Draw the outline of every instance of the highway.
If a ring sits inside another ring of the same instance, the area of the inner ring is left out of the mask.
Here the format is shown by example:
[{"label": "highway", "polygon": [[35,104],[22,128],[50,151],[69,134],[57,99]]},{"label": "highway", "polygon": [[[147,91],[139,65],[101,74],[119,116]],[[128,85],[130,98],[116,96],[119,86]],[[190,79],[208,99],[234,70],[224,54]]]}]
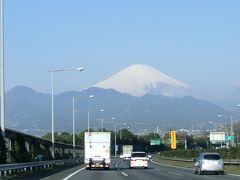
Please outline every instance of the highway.
[{"label": "highway", "polygon": [[140,180],[157,180],[161,179],[166,180],[187,180],[185,179],[193,180],[191,179],[198,180],[205,180],[203,179],[212,180],[222,180],[220,179],[229,180],[235,180],[240,179],[240,176],[226,175],[228,174],[222,175],[209,174],[205,175],[197,175],[193,173],[193,170],[179,167],[173,167],[159,164],[154,162],[150,162],[149,169],[128,169],[128,162],[117,159],[111,161],[111,166],[110,170],[87,170],[82,166],[80,166],[54,173],[50,175],[45,174],[45,177],[41,176],[42,177],[37,177],[37,173],[34,177],[25,177],[22,179],[28,179],[28,180],[32,179],[55,180],[60,180],[58,179],[67,180],[77,180],[81,179],[86,180]]}]

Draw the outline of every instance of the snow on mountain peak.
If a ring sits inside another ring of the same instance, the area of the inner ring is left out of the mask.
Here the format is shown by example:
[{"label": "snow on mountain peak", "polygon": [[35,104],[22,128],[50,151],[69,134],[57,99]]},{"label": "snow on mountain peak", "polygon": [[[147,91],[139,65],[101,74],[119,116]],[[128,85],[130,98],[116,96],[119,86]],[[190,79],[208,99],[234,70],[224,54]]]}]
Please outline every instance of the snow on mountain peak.
[{"label": "snow on mountain peak", "polygon": [[190,86],[174,79],[149,66],[142,64],[136,64],[128,67],[107,79],[96,84],[92,87],[97,87],[105,89],[113,89],[122,93],[126,93],[130,94],[134,96],[142,96],[149,93],[154,94],[159,94],[167,96],[181,96],[188,95],[188,93],[191,88]]}]

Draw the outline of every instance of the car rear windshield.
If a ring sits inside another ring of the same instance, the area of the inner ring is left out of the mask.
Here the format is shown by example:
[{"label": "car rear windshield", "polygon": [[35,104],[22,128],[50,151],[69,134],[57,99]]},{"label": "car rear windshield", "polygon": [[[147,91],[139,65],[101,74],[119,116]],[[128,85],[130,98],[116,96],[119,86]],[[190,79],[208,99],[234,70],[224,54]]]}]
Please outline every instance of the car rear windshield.
[{"label": "car rear windshield", "polygon": [[133,152],[132,157],[146,157],[146,154],[144,153],[134,153]]},{"label": "car rear windshield", "polygon": [[209,155],[204,155],[204,159],[209,160],[218,160],[222,158],[217,154],[207,154]]}]

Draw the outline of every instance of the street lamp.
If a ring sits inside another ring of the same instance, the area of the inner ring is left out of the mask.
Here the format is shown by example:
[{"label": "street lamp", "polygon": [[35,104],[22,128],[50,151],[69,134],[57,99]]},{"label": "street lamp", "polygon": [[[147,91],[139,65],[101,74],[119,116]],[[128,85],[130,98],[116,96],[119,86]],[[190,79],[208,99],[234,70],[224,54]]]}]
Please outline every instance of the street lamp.
[{"label": "street lamp", "polygon": [[[238,132],[236,131],[237,132],[236,137],[237,135],[236,140],[236,147],[238,147]],[[240,107],[240,104],[238,104],[237,107]]]},{"label": "street lamp", "polygon": [[51,81],[52,87],[52,117],[51,121],[52,125],[52,157],[55,158],[54,145],[55,141],[54,143],[54,73],[56,72],[71,71],[81,71],[85,70],[81,67],[77,67],[79,68],[63,69],[59,69],[47,71],[51,73],[51,77],[52,83]]},{"label": "street lamp", "polygon": [[75,103],[76,99],[75,101],[75,96],[73,96],[72,104],[73,102],[72,106],[73,104],[73,150],[74,148],[73,155],[74,159],[75,157]]},{"label": "street lamp", "polygon": [[[114,140],[115,144],[114,142],[115,148],[114,147],[115,155],[116,158],[116,153],[117,155],[116,151],[117,153],[116,148],[116,130],[117,132],[116,128],[117,130],[116,125],[116,120],[115,123],[115,136]],[[110,119],[115,120],[115,118],[113,117]]]},{"label": "street lamp", "polygon": [[[233,121],[233,116],[231,115],[226,117],[230,117],[230,130],[232,136],[234,134],[234,130],[233,125],[234,124]],[[216,115],[219,117],[223,117],[223,118],[227,116],[223,115]]]},{"label": "street lamp", "polygon": [[[100,119],[102,124],[101,123],[102,127],[102,133],[103,131],[103,123],[104,119]],[[100,112],[104,112],[106,110],[102,109],[101,108]]]},{"label": "street lamp", "polygon": [[[89,133],[89,128],[90,124],[89,126],[90,120],[90,112],[88,108],[88,131]],[[95,98],[95,95],[90,95],[89,98]]]},{"label": "street lamp", "polygon": [[122,140],[122,129],[129,129],[131,127],[127,126],[126,128],[126,123],[123,123],[121,128],[119,129],[120,133],[120,140]]},{"label": "street lamp", "polygon": [[212,124],[216,125],[215,126],[215,131],[217,131],[217,122],[210,121],[207,123]]},{"label": "street lamp", "polygon": [[77,101],[77,97],[73,96],[72,102],[73,110],[73,149],[74,147],[73,156],[75,159],[75,102]]},{"label": "street lamp", "polygon": [[0,15],[1,16],[0,19],[1,22],[0,23],[0,54],[1,68],[0,66],[1,76],[1,94],[0,92],[1,100],[1,129],[4,135],[5,133],[5,81],[4,74],[5,76],[4,69],[4,21],[3,14],[4,16],[3,9],[3,0],[1,0],[0,7],[1,14]]}]

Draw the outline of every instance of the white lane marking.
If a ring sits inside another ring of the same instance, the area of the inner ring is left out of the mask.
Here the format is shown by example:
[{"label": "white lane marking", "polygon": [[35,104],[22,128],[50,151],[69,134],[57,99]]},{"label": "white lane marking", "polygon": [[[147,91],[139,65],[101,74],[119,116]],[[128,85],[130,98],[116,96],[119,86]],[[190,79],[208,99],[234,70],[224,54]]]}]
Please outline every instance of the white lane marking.
[{"label": "white lane marking", "polygon": [[118,161],[115,166],[116,166],[117,170],[121,172],[121,174],[127,177],[129,175],[125,173],[119,170],[121,169],[118,167],[118,164],[121,162]]},{"label": "white lane marking", "polygon": [[121,172],[123,175],[127,177],[129,175],[123,172]]},{"label": "white lane marking", "polygon": [[[190,170],[194,170],[194,168],[188,168],[176,166],[164,164],[157,162],[152,160],[153,163],[165,166],[170,167],[178,168],[181,169]],[[231,174],[227,173],[227,175],[232,176],[240,177],[240,175],[236,174]]]},{"label": "white lane marking", "polygon": [[179,176],[183,176],[183,174],[176,173],[172,172],[168,172],[168,174],[176,175]]},{"label": "white lane marking", "polygon": [[240,175],[234,174],[228,174],[227,172],[227,175],[232,176],[240,177]]},{"label": "white lane marking", "polygon": [[182,169],[189,170],[193,170],[193,168],[188,168],[177,166],[170,165],[164,164],[158,162],[152,161],[153,163],[165,166],[170,167],[172,167]]},{"label": "white lane marking", "polygon": [[154,170],[160,171],[162,169],[157,168]]},{"label": "white lane marking", "polygon": [[85,169],[85,168],[86,167],[82,168],[76,171],[63,179],[64,180],[68,180],[69,179],[76,174],[81,171]]},{"label": "white lane marking", "polygon": [[115,166],[117,169],[118,167],[118,163],[120,162],[117,162]]}]

